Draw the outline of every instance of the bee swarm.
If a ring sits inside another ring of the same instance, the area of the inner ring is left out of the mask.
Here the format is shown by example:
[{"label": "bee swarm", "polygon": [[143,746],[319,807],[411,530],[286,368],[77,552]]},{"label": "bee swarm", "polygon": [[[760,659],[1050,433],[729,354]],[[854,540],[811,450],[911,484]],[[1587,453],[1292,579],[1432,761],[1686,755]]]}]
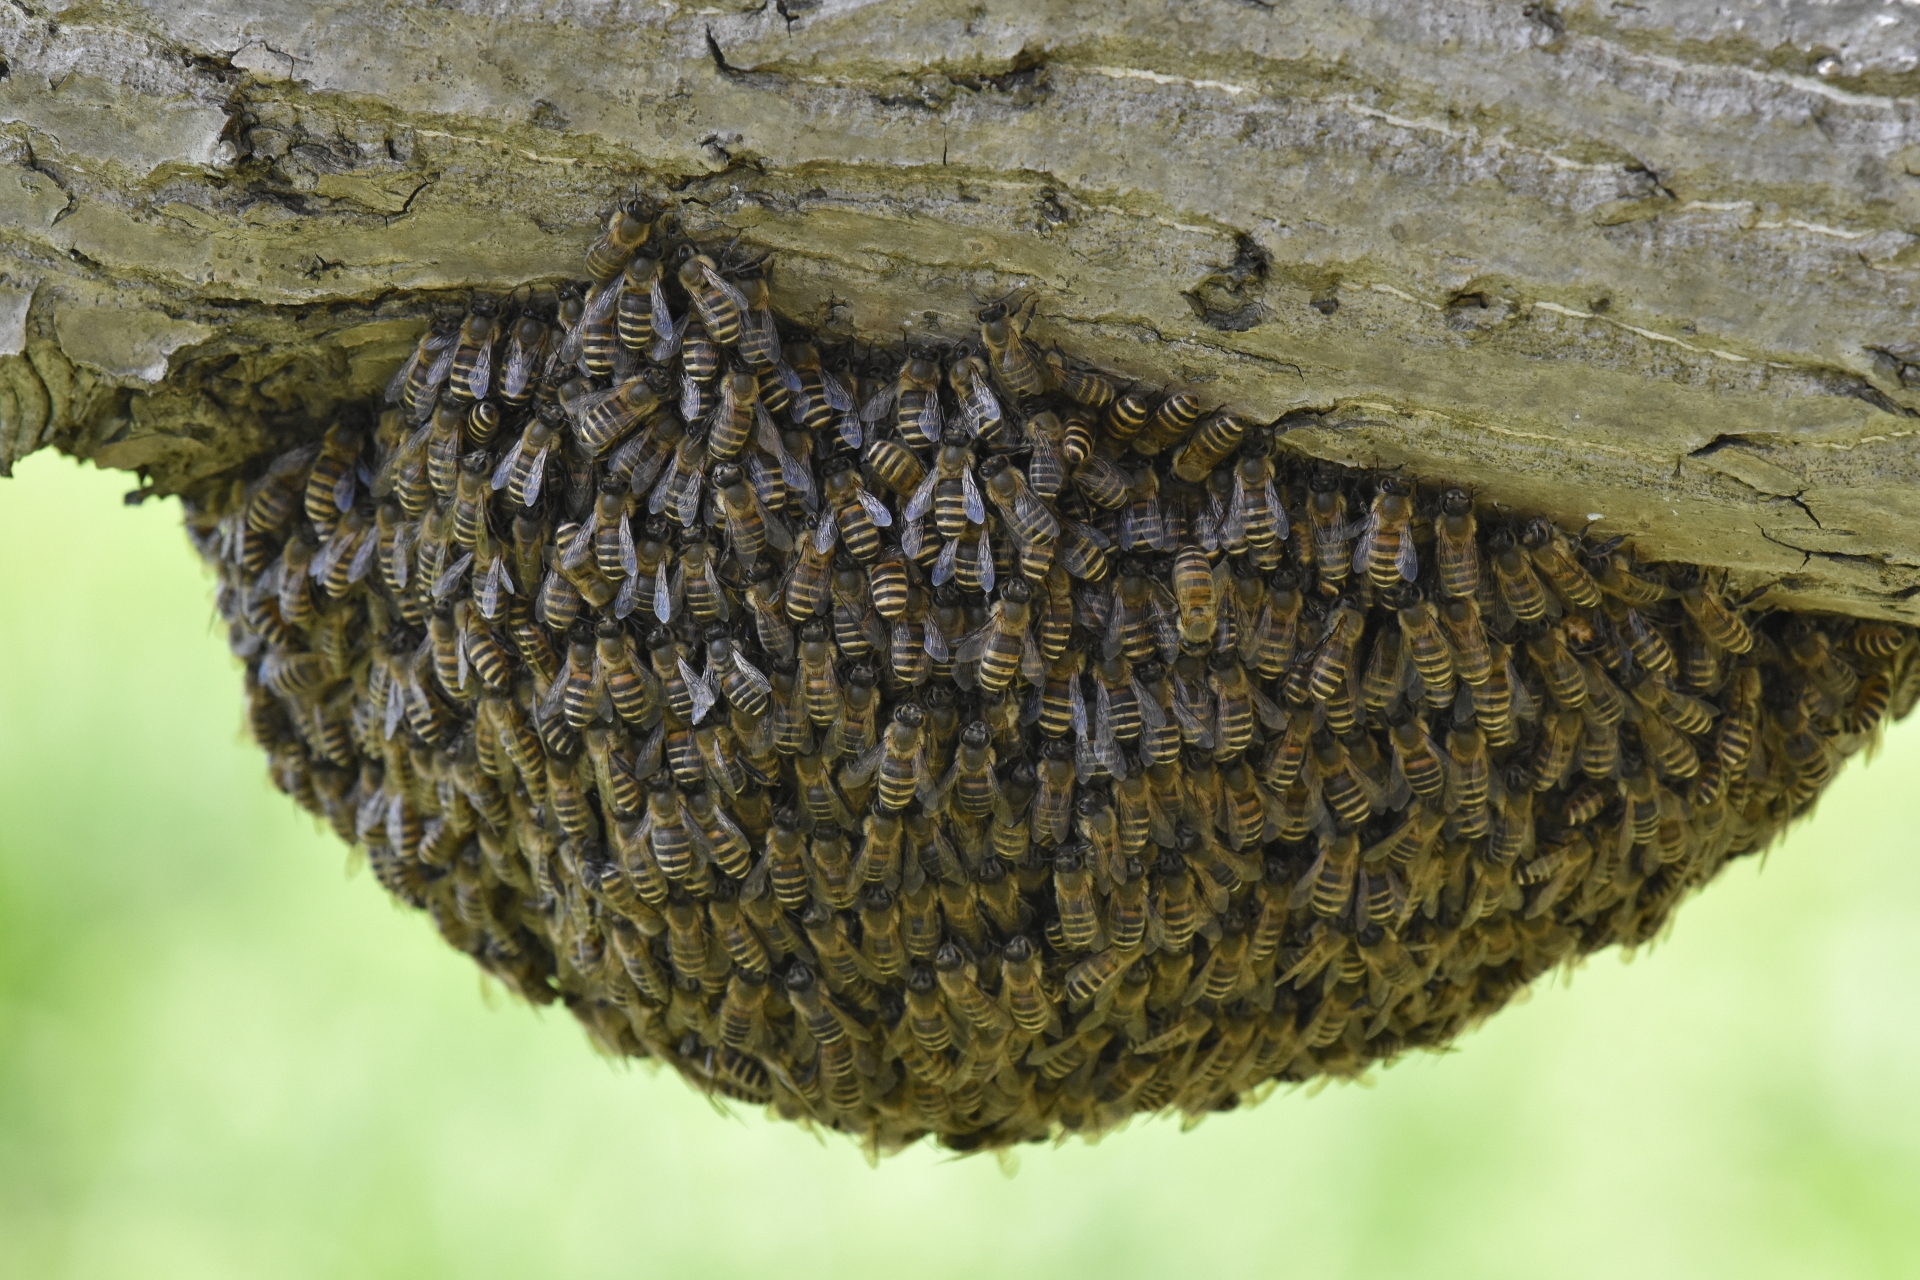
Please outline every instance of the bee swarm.
[{"label": "bee swarm", "polygon": [[771,311],[762,268],[718,264],[655,208],[616,209],[577,287],[489,302],[429,331],[377,410],[188,505],[191,535],[222,576],[218,599],[245,667],[250,722],[279,786],[366,853],[379,882],[529,1001],[563,1000],[608,1050],[668,1062],[697,1086],[897,1148],[927,1134],[962,1151],[1111,1128],[1138,1112],[1223,1110],[1277,1081],[1351,1075],[1409,1048],[1443,1046],[1548,969],[1602,947],[1651,939],[1680,898],[1810,807],[1841,761],[1920,696],[1920,644],[1904,626],[1742,610],[1690,566],[1644,565],[1536,519],[1495,519],[1462,490],[1315,464],[1287,451],[1284,432],[1036,350],[1015,307],[988,307],[977,344],[852,360]]}]

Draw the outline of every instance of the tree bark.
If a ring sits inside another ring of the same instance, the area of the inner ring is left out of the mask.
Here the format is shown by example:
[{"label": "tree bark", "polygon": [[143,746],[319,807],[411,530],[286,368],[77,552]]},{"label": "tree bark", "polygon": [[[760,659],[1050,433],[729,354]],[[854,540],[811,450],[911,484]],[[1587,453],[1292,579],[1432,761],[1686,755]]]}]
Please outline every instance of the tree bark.
[{"label": "tree bark", "polygon": [[780,309],[867,339],[967,336],[978,298],[1025,287],[1039,299],[1035,335],[1131,376],[1185,384],[1265,420],[1305,409],[1323,417],[1290,438],[1310,454],[1473,485],[1502,503],[1630,539],[1642,557],[1724,566],[1778,603],[1920,622],[1920,344],[1911,321],[1920,272],[1920,11],[1878,4],[1492,3],[1482,0],[1139,4],[780,1],[751,8],[360,0],[327,4],[16,3],[0,12],[0,124],[11,165],[0,178],[0,468],[45,445],[131,471],[160,493],[210,482],[382,385],[430,313],[472,290],[568,275],[615,198],[672,188],[688,225],[775,252]]}]

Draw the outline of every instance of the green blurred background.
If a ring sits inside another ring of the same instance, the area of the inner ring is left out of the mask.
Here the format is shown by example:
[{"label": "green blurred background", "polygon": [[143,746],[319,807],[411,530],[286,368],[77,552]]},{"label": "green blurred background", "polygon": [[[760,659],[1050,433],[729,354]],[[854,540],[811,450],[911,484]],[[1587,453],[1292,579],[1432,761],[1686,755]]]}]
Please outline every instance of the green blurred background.
[{"label": "green blurred background", "polygon": [[122,507],[130,481],[41,454],[0,490],[0,1227],[0,1277],[624,1276],[642,1274],[975,1276],[1000,1267],[1058,1278],[1275,1271],[1317,1276],[1890,1276],[1920,1272],[1920,974],[1920,723],[1891,734],[1876,761],[1842,776],[1818,814],[1765,860],[1746,860],[1682,910],[1672,936],[1628,965],[1609,953],[1497,1018],[1449,1054],[1403,1061],[1366,1086],[1288,1093],[1182,1134],[1176,1122],[1139,1123],[1099,1144],[1024,1149],[1012,1178],[995,1161],[917,1149],[870,1169],[854,1145],[767,1121],[751,1108],[725,1117],[673,1077],[603,1060],[562,1010],[531,1011],[483,989],[475,968],[346,864],[344,848],[273,790],[240,727],[240,682],[172,502]]}]

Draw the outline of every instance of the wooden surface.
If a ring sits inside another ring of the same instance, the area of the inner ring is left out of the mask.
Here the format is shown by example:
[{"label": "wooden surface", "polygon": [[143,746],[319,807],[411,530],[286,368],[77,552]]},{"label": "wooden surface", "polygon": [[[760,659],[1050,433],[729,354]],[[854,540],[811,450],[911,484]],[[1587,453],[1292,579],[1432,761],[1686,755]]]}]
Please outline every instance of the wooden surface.
[{"label": "wooden surface", "polygon": [[1920,9],[1880,4],[1541,4],[1384,0],[1339,4],[805,3],[738,8],[567,4],[155,3],[0,8],[0,130],[11,162],[0,181],[0,466],[50,444],[174,491],[214,477],[380,385],[434,306],[570,270],[607,206],[630,190],[678,189],[686,221],[777,252],[776,299],[785,311],[873,338],[965,336],[978,297],[1026,286],[1038,296],[1037,333],[1131,375],[1180,382],[1262,418],[1310,408],[1330,424],[1291,438],[1317,455],[1469,483],[1497,501],[1632,539],[1642,556],[1720,565],[1800,606],[1920,620],[1920,339],[1912,312],[1920,271]]}]

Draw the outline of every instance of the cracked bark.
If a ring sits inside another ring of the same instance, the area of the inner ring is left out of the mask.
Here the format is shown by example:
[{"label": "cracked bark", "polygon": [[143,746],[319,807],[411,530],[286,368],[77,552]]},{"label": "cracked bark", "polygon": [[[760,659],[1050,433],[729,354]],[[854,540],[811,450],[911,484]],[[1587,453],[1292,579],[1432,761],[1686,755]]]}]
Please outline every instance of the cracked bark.
[{"label": "cracked bark", "polygon": [[380,385],[431,312],[482,290],[571,273],[603,210],[634,188],[676,190],[687,222],[777,253],[782,310],[863,338],[962,337],[977,296],[1025,285],[1040,296],[1038,332],[1130,375],[1181,383],[1265,418],[1310,409],[1326,424],[1292,438],[1313,454],[1476,485],[1502,502],[1631,539],[1642,555],[1730,567],[1742,588],[1772,583],[1779,602],[1920,622],[1920,347],[1911,319],[1920,273],[1920,14],[1874,3],[1551,5],[1428,0],[1186,4],[764,2],[723,8],[462,0],[425,9],[384,0],[249,5],[15,2],[0,17],[0,467],[47,445],[130,472],[163,494],[210,482]]}]

